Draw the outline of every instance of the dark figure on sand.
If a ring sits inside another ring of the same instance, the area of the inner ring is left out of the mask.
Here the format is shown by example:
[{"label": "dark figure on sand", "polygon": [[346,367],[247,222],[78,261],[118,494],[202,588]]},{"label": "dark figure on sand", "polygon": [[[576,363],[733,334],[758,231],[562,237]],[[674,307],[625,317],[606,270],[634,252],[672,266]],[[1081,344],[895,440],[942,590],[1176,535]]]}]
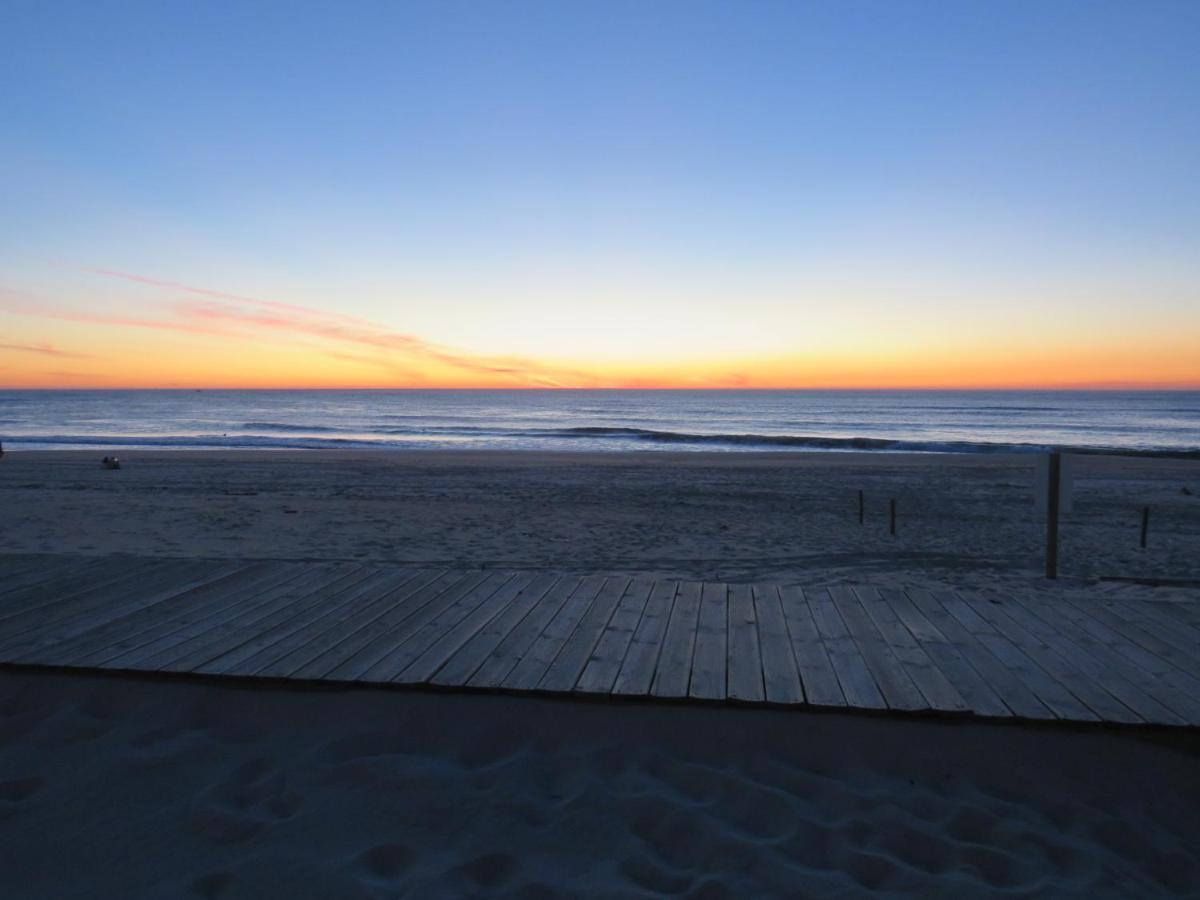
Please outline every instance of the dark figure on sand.
[{"label": "dark figure on sand", "polygon": [[114,457],[105,456],[101,461],[103,466],[108,469],[120,469],[120,463],[118,458],[114,456]]}]

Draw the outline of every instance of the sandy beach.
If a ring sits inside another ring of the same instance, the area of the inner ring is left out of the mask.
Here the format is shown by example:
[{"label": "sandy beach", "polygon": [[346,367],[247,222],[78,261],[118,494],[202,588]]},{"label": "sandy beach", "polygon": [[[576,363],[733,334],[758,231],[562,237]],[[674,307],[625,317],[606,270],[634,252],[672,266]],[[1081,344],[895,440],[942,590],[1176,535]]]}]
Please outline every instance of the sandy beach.
[{"label": "sandy beach", "polygon": [[1200,897],[1200,3],[669,2],[5,3],[0,74],[0,525],[0,900],[912,899]]},{"label": "sandy beach", "polygon": [[[856,715],[355,689],[303,690],[221,681],[0,671],[0,883],[12,897],[504,897],[995,896],[1187,896],[1200,889],[1196,742],[1194,734],[1016,726]],[[1194,598],[1197,590],[1096,580],[1102,575],[1194,577],[1200,521],[1200,464],[1182,461],[1086,458],[1075,467],[1073,511],[1064,518],[1064,578],[1052,585],[1040,577],[1042,528],[1034,507],[1034,463],[1027,457],[815,454],[626,454],[231,452],[129,452],[118,472],[101,469],[93,452],[8,453],[0,464],[1,552],[424,563],[814,584],[882,582],[995,591]],[[1155,509],[1149,549],[1137,549],[1140,506]],[[887,500],[895,497],[900,511],[896,536],[887,533]],[[867,494],[866,523],[857,523],[859,489]]]},{"label": "sandy beach", "polygon": [[0,681],[0,816],[4,839],[0,876],[8,897],[543,897],[972,896],[1193,896],[1200,885],[1200,785],[1194,736],[1163,737],[817,714],[375,691],[287,691],[186,682],[8,673]]},{"label": "sandy beach", "polygon": [[[1044,523],[1035,507],[1036,459],[1029,455],[788,453],[629,453],[233,451],[129,451],[119,472],[102,470],[97,452],[10,452],[0,465],[0,501],[5,509],[0,551],[285,559],[335,559],[659,575],[710,580],[827,583],[886,581],[956,585],[964,588],[1043,590]],[[1098,576],[1200,578],[1200,461],[1075,456],[1073,510],[1061,520],[1061,588],[1097,589]],[[1147,550],[1138,547],[1141,509],[1152,507]],[[889,535],[889,502],[897,503],[897,534]],[[865,523],[858,522],[858,490],[865,494]]]}]

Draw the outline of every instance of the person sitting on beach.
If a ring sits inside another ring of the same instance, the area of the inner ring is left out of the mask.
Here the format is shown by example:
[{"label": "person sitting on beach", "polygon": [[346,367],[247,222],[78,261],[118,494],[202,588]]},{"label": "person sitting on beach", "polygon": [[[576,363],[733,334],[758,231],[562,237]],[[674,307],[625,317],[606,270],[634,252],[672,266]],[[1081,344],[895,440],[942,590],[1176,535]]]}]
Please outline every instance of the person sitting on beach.
[{"label": "person sitting on beach", "polygon": [[114,456],[114,457],[105,456],[102,460],[102,465],[108,469],[120,469],[120,463],[118,458]]}]

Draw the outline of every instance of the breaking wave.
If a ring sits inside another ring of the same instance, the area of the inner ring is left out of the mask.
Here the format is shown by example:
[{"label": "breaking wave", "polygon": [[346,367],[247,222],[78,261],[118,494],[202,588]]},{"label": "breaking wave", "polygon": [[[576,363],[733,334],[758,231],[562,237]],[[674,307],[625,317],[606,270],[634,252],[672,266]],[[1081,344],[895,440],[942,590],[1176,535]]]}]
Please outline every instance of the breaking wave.
[{"label": "breaking wave", "polygon": [[622,427],[588,426],[548,429],[500,429],[468,426],[413,429],[382,429],[370,434],[345,429],[266,423],[246,423],[243,428],[272,433],[256,434],[130,435],[67,434],[5,437],[10,446],[148,448],[181,449],[435,449],[449,446],[512,449],[628,449],[632,447],[689,450],[771,450],[853,452],[977,453],[1038,453],[1060,448],[1079,453],[1118,453],[1126,455],[1200,458],[1200,450],[1165,447],[1117,447],[1098,445],[1075,445],[1057,448],[1047,444],[901,439],[743,433],[696,433]]}]

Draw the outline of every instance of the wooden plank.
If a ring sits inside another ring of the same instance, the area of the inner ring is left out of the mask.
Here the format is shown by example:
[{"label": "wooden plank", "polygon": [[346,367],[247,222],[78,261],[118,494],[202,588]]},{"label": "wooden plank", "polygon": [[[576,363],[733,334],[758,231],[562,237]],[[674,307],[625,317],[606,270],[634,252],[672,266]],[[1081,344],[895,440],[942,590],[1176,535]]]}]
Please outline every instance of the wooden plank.
[{"label": "wooden plank", "polygon": [[107,661],[107,667],[132,668],[155,671],[189,672],[195,667],[216,657],[284,621],[306,603],[318,603],[322,591],[365,578],[370,571],[357,564],[336,563],[322,565],[320,574],[265,591],[227,617],[196,624],[173,636],[171,641],[142,648],[134,653]]},{"label": "wooden plank", "polygon": [[354,601],[352,607],[340,609],[332,620],[318,621],[309,626],[306,633],[280,647],[284,652],[275,652],[272,659],[255,673],[264,677],[289,678],[361,628],[402,604],[404,599],[437,576],[437,570],[405,569],[395,571],[395,579],[370,591]]},{"label": "wooden plank", "polygon": [[848,704],[827,647],[822,640],[810,605],[802,590],[794,586],[780,586],[778,593],[806,703],[819,707],[841,708]]},{"label": "wooden plank", "polygon": [[159,668],[155,660],[185,653],[199,645],[201,636],[214,637],[219,629],[233,622],[247,623],[253,621],[252,617],[264,615],[267,604],[279,597],[294,597],[298,588],[315,589],[330,574],[330,564],[307,565],[272,563],[269,571],[272,576],[243,585],[222,596],[220,600],[170,623],[170,630],[163,629],[161,634],[145,633],[126,649],[116,648],[118,652],[98,653],[87,660],[88,665],[137,670]]},{"label": "wooden plank", "polygon": [[43,573],[40,579],[30,578],[26,583],[13,589],[0,599],[0,636],[7,630],[19,628],[22,615],[27,620],[38,616],[40,611],[50,610],[59,605],[108,584],[134,579],[137,572],[151,572],[159,563],[142,561],[131,564],[130,560],[109,558],[83,567],[75,567],[55,573]]},{"label": "wooden plank", "polygon": [[[970,653],[987,654],[981,646],[967,647],[963,643],[970,638],[964,631],[960,634],[945,634],[916,607],[903,590],[885,588],[880,592],[890,609],[927,654],[932,662],[954,686],[970,710],[977,715],[1001,718],[1012,716],[1013,712],[989,682],[987,678],[973,667],[967,657]],[[1052,714],[1018,681],[1014,678],[1018,694],[1017,706],[1027,710],[1022,714],[1028,717],[1054,718]],[[999,662],[991,658],[991,665],[999,667]]]},{"label": "wooden plank", "polygon": [[336,639],[327,647],[290,673],[289,677],[318,680],[327,678],[348,679],[375,658],[380,648],[388,645],[388,636],[404,626],[408,620],[419,614],[440,597],[475,577],[479,573],[450,570],[418,570],[413,580],[405,583],[378,612],[352,617],[358,625],[342,637],[332,636]]},{"label": "wooden plank", "polygon": [[513,580],[515,573],[503,571],[488,572],[472,589],[458,596],[422,625],[409,633],[393,649],[362,676],[362,680],[375,682],[395,680],[443,635],[483,605],[489,603],[494,596]]},{"label": "wooden plank", "polygon": [[20,554],[0,552],[0,586],[10,579],[28,572],[40,572],[51,571],[56,568],[56,563],[71,563],[82,564],[92,557],[69,557],[65,558],[42,554]]},{"label": "wooden plank", "polygon": [[81,605],[65,603],[43,613],[43,624],[5,641],[0,650],[0,657],[14,659],[41,648],[65,641],[138,609],[166,602],[210,581],[217,580],[240,568],[242,564],[224,564],[208,562],[182,563],[165,565],[150,573],[144,573],[134,585],[120,583],[88,595]]},{"label": "wooden plank", "polygon": [[1192,676],[1200,675],[1200,652],[1189,649],[1192,640],[1186,635],[1187,627],[1183,622],[1173,625],[1158,622],[1153,619],[1141,614],[1141,604],[1133,604],[1123,609],[1115,604],[1106,603],[1095,605],[1076,600],[1072,603],[1078,609],[1105,623],[1139,645],[1160,657],[1180,672]]},{"label": "wooden plank", "polygon": [[1103,685],[1092,680],[1074,660],[1084,661],[1079,653],[1070,658],[1033,634],[1008,611],[1009,603],[998,599],[986,599],[973,594],[957,594],[957,596],[1025,651],[1048,675],[1056,680],[1087,706],[1100,720],[1133,724],[1143,722],[1141,716],[1124,704]]},{"label": "wooden plank", "polygon": [[405,643],[411,635],[433,620],[444,610],[472,591],[489,577],[489,573],[477,571],[453,571],[448,573],[454,580],[447,582],[435,582],[428,591],[423,591],[394,616],[381,621],[370,630],[375,635],[365,642],[355,640],[356,648],[352,655],[347,656],[322,678],[341,680],[362,680],[374,666]]},{"label": "wooden plank", "polygon": [[684,581],[679,583],[650,692],[653,696],[665,698],[682,698],[688,695],[694,643],[701,602],[702,584]]},{"label": "wooden plank", "polygon": [[110,621],[79,636],[23,658],[24,662],[49,662],[77,666],[101,665],[107,661],[161,640],[172,643],[175,632],[197,621],[203,621],[243,602],[263,588],[298,577],[303,567],[277,563],[251,563],[226,577],[206,584],[177,597],[169,607],[157,606],[136,610],[126,616]]},{"label": "wooden plank", "polygon": [[1006,634],[1002,634],[959,596],[951,592],[937,591],[932,595],[949,614],[955,618],[1011,672],[1018,678],[1060,719],[1078,721],[1098,721],[1099,717],[1060,682],[1048,673]]},{"label": "wooden plank", "polygon": [[498,688],[526,654],[548,625],[582,584],[582,579],[576,576],[564,576],[553,585],[526,616],[522,618],[484,659],[467,681],[470,686],[481,688]]},{"label": "wooden plank", "polygon": [[849,586],[830,587],[827,593],[871,675],[888,708],[909,711],[929,709],[929,705],[869,618]]},{"label": "wooden plank", "polygon": [[961,713],[969,710],[968,703],[907,629],[878,589],[867,587],[854,587],[854,594],[892,654],[924,698],[930,708],[945,713]]},{"label": "wooden plank", "polygon": [[839,612],[829,592],[825,590],[802,592],[809,605],[821,640],[825,647],[848,707],[887,710],[888,705],[868,665]]},{"label": "wooden plank", "polygon": [[314,596],[318,600],[309,604],[301,611],[293,610],[293,614],[270,630],[261,632],[233,649],[196,667],[195,671],[202,673],[244,676],[256,674],[267,665],[308,641],[314,632],[318,632],[353,608],[355,604],[370,601],[395,589],[408,573],[402,572],[398,579],[396,570],[371,570],[367,577],[343,589],[335,591],[328,590]]},{"label": "wooden plank", "polygon": [[92,569],[74,574],[69,580],[52,585],[36,585],[12,595],[0,613],[0,637],[11,638],[52,621],[80,614],[93,607],[109,602],[113,590],[141,586],[146,579],[162,571],[165,566],[197,565],[195,561],[130,561],[114,560],[102,569]]},{"label": "wooden plank", "polygon": [[201,646],[194,648],[181,657],[159,666],[161,671],[204,671],[206,667],[219,661],[231,662],[235,654],[250,655],[260,647],[270,643],[271,637],[276,635],[298,616],[307,614],[311,609],[325,604],[327,596],[352,589],[371,577],[375,570],[357,565],[341,577],[327,584],[319,590],[304,590],[302,596],[293,596],[288,603],[272,603],[273,611],[257,618],[253,626],[231,634],[222,628]]},{"label": "wooden plank", "polygon": [[54,585],[84,576],[109,568],[119,568],[119,561],[108,557],[92,558],[47,559],[38,560],[29,565],[0,574],[0,613],[6,608],[11,598],[24,593],[54,592]]},{"label": "wooden plank", "polygon": [[1108,621],[1118,618],[1137,629],[1139,633],[1151,635],[1165,652],[1165,658],[1182,667],[1186,671],[1195,672],[1194,664],[1200,657],[1200,632],[1159,607],[1176,606],[1163,602],[1125,602],[1110,601],[1098,603],[1075,599],[1073,604],[1085,613],[1095,608],[1100,608]]},{"label": "wooden plank", "polygon": [[648,603],[654,584],[652,578],[640,577],[632,580],[579,677],[575,690],[583,693],[606,694],[611,692]]},{"label": "wooden plank", "polygon": [[721,700],[726,699],[727,683],[728,601],[728,589],[726,584],[705,583],[702,588],[701,599],[693,656],[691,677],[689,684],[689,696],[698,699]]},{"label": "wooden plank", "polygon": [[40,586],[53,585],[56,593],[66,594],[65,584],[70,583],[71,587],[86,588],[97,576],[97,572],[124,573],[136,566],[148,568],[166,563],[182,561],[178,559],[113,555],[97,557],[74,557],[56,558],[53,563],[46,561],[36,568],[24,571],[21,576],[4,580],[1,594],[6,600],[17,594],[39,597]]},{"label": "wooden plank", "polygon": [[607,579],[581,619],[566,640],[538,683],[538,690],[564,692],[573,690],[620,602],[631,582],[629,577],[615,576]]},{"label": "wooden plank", "polygon": [[[1123,607],[1130,610],[1140,610],[1144,607],[1148,610],[1154,610],[1153,618],[1161,623],[1160,628],[1170,631],[1177,629],[1180,637],[1185,638],[1188,644],[1194,646],[1200,642],[1200,604],[1187,602],[1161,601],[1146,601],[1142,603],[1126,602]],[[1115,601],[1104,605],[1114,609],[1118,606]],[[1192,650],[1191,656],[1200,656],[1200,651]]]},{"label": "wooden plank", "polygon": [[1116,655],[1147,674],[1155,687],[1154,695],[1193,724],[1200,724],[1200,679],[1181,669],[1164,658],[1157,650],[1164,649],[1154,637],[1143,632],[1135,626],[1116,617],[1102,607],[1064,602],[1055,608],[1059,614],[1070,621],[1078,631],[1085,633],[1101,643]]},{"label": "wooden plank", "polygon": [[564,645],[581,622],[607,580],[604,576],[592,575],[583,577],[579,585],[546,626],[502,683],[503,687],[510,690],[535,690]]},{"label": "wooden plank", "polygon": [[820,705],[965,711],[987,715],[1200,726],[1200,629],[1163,603],[1069,599],[1048,603],[1030,597],[989,602],[981,597],[883,588],[804,593],[799,588],[662,582],[640,579],[367,568],[344,564],[66,557],[1,559],[0,658],[31,663],[309,678],[386,677],[405,682],[599,694],[610,693]]},{"label": "wooden plank", "polygon": [[1188,723],[1187,716],[1179,714],[1163,702],[1170,688],[1159,683],[1154,677],[1114,652],[1060,612],[1061,602],[1037,602],[1027,599],[1012,597],[1005,607],[1007,612],[1031,632],[1072,662],[1085,674],[1102,685],[1114,696],[1148,722],[1156,724],[1181,725]]},{"label": "wooden plank", "polygon": [[426,683],[452,656],[494,619],[502,614],[534,580],[534,573],[517,573],[500,584],[494,592],[479,602],[461,618],[438,636],[401,673],[391,680],[402,683]]},{"label": "wooden plank", "polygon": [[512,631],[529,616],[547,594],[562,577],[553,573],[543,573],[521,588],[511,603],[498,615],[485,624],[448,659],[430,678],[431,683],[446,686],[464,686],[476,672]]},{"label": "wooden plank", "polygon": [[930,705],[863,608],[853,589],[847,586],[829,587],[828,592],[882,695],[889,708],[906,711],[929,710]]},{"label": "wooden plank", "polygon": [[348,619],[356,618],[360,612],[373,612],[381,606],[388,607],[394,605],[395,597],[414,576],[412,570],[396,569],[375,570],[367,579],[347,591],[329,592],[323,601],[306,614],[292,619],[285,627],[276,631],[278,639],[228,668],[227,672],[234,675],[279,676],[281,672],[288,672],[296,667],[293,656],[298,651],[307,654],[312,643],[326,643],[330,632],[339,632],[339,625]]},{"label": "wooden plank", "polygon": [[1200,629],[1200,603],[1194,601],[1181,599],[1179,600],[1143,601],[1148,605],[1153,605],[1161,609],[1163,613],[1186,625],[1194,630]]},{"label": "wooden plank", "polygon": [[[1016,716],[1037,720],[1055,720],[1059,717],[1008,665],[946,609],[930,591],[908,589],[905,594],[917,609],[944,635],[996,693],[1000,696]],[[1005,655],[1011,655],[1011,651],[1001,646]]]},{"label": "wooden plank", "polygon": [[728,589],[727,599],[728,607],[727,694],[729,699],[744,702],[762,703],[765,697],[763,666],[752,586],[744,584],[731,584]]},{"label": "wooden plank", "polygon": [[650,691],[662,645],[678,588],[678,581],[656,581],[653,585],[641,617],[635,630],[612,688],[612,693],[619,695],[645,695]]},{"label": "wooden plank", "polygon": [[65,610],[69,605],[77,610],[86,609],[90,598],[96,598],[105,589],[123,584],[135,585],[147,574],[160,571],[164,565],[173,563],[179,565],[180,561],[142,560],[121,559],[107,560],[103,566],[74,572],[67,578],[49,585],[33,585],[18,591],[9,597],[0,613],[0,635],[10,636],[27,629],[30,623],[43,625],[48,615]]},{"label": "wooden plank", "polygon": [[405,619],[371,647],[358,654],[353,661],[354,679],[363,682],[389,682],[416,658],[440,632],[448,628],[482,600],[490,596],[511,577],[510,572],[483,571],[476,570]]},{"label": "wooden plank", "polygon": [[804,703],[804,695],[777,586],[770,585],[754,585],[752,591],[762,663],[765,701],[773,704],[792,705]]}]

